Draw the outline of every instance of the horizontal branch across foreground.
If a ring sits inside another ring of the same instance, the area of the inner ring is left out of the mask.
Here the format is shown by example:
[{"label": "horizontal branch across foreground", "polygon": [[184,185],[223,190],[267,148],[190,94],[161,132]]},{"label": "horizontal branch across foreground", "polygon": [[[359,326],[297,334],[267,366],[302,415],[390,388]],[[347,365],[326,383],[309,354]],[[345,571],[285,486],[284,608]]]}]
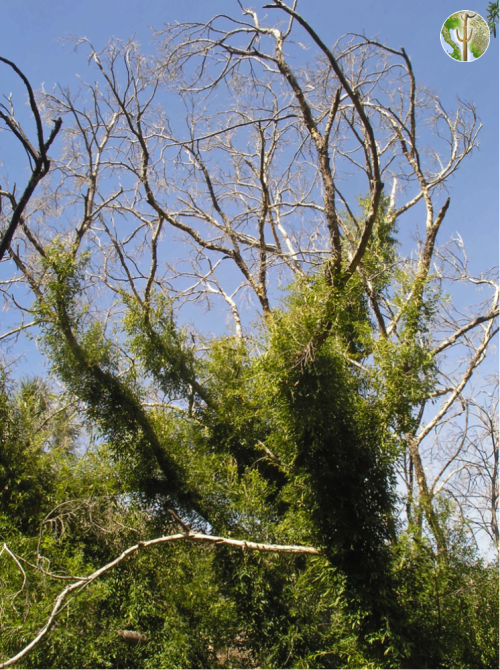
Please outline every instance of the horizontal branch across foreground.
[{"label": "horizontal branch across foreground", "polygon": [[[51,613],[45,625],[33,640],[16,655],[0,664],[0,668],[6,668],[16,663],[38,644],[43,637],[47,634],[69,595],[74,591],[83,589],[106,572],[115,567],[122,561],[140,549],[156,545],[176,542],[182,540],[193,542],[236,547],[243,550],[278,553],[305,554],[317,555],[321,554],[317,548],[292,545],[277,545],[239,540],[196,533],[186,528],[186,532],[158,538],[147,541],[139,542],[123,551],[119,556],[87,577],[76,577],[74,582],[66,587],[57,597]],[[9,555],[13,556],[12,552],[4,545]]]}]

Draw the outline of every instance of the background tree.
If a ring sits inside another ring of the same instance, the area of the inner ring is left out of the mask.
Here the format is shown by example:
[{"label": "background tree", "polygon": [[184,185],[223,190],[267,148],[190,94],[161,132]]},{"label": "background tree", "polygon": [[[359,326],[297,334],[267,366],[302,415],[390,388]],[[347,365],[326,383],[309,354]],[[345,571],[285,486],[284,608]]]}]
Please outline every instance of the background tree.
[{"label": "background tree", "polygon": [[496,25],[498,24],[499,12],[499,5],[498,1],[496,2],[489,2],[487,10],[487,20],[490,31],[496,39]]}]

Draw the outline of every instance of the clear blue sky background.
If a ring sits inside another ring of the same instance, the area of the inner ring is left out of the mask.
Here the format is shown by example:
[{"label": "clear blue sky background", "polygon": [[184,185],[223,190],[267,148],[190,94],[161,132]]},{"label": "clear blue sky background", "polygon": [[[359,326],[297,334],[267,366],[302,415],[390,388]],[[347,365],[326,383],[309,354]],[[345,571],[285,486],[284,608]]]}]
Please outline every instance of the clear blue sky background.
[{"label": "clear blue sky background", "polygon": [[[346,32],[364,32],[395,48],[404,46],[412,61],[417,81],[439,92],[445,108],[454,109],[457,97],[474,102],[484,127],[480,135],[480,149],[469,157],[449,183],[451,206],[442,231],[441,241],[459,231],[464,240],[473,268],[478,271],[498,263],[498,174],[499,160],[498,79],[498,39],[492,39],[485,55],[474,63],[458,63],[445,54],[440,44],[440,29],[446,17],[465,7],[451,0],[408,2],[397,0],[336,2],[332,0],[299,0],[299,9],[329,45]],[[0,36],[0,55],[15,61],[37,89],[43,82],[47,91],[56,83],[77,87],[76,74],[91,78],[84,52],[73,53],[56,41],[67,36],[85,36],[100,50],[112,36],[125,39],[134,34],[146,51],[150,51],[151,28],[159,29],[165,22],[202,21],[219,12],[239,17],[240,10],[236,0],[185,0],[181,3],[170,0],[87,0],[83,2],[72,0],[3,0],[1,7]],[[6,169],[18,171],[19,151],[11,155],[11,145],[3,132],[0,136],[0,156]],[[0,92],[7,93],[15,87],[14,80],[4,65],[0,70]],[[485,16],[487,0],[470,0],[466,8]],[[246,0],[246,4],[259,9],[266,3]],[[274,10],[259,10],[278,17],[280,13]]]}]

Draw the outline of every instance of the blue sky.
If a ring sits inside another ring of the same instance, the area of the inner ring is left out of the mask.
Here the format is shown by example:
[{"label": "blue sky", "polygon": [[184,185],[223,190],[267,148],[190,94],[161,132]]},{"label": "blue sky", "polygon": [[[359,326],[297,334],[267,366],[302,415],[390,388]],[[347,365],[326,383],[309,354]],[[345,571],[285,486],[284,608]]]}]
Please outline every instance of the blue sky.
[{"label": "blue sky", "polygon": [[[439,92],[444,107],[454,110],[457,98],[473,101],[484,127],[480,134],[480,148],[469,157],[449,182],[451,206],[442,229],[441,242],[459,232],[465,242],[472,268],[477,271],[498,264],[498,127],[498,39],[492,39],[487,53],[475,63],[459,63],[448,57],[441,46],[440,28],[449,15],[464,8],[451,1],[407,3],[399,0],[335,2],[328,0],[299,0],[299,10],[329,45],[346,32],[364,32],[395,48],[404,47],[411,58],[417,81]],[[218,13],[241,15],[237,0],[186,0],[182,3],[171,0],[143,0],[139,3],[128,0],[88,0],[84,3],[71,0],[3,0],[0,28],[0,55],[15,61],[37,89],[43,83],[47,91],[56,83],[78,87],[77,74],[92,78],[83,52],[74,53],[57,40],[68,36],[85,36],[100,50],[112,36],[125,39],[135,34],[146,52],[150,50],[151,28],[160,29],[165,22],[202,21]],[[0,136],[0,158],[11,172],[17,174],[23,158],[3,132]],[[21,91],[6,67],[0,69],[0,90],[4,93]],[[467,8],[485,16],[487,1],[479,3],[471,1]],[[417,224],[420,210],[416,208],[406,223],[408,232]],[[248,4],[273,16],[273,10],[260,9],[265,2],[255,3],[249,0]]]},{"label": "blue sky", "polygon": [[[464,64],[453,61],[443,51],[440,41],[440,30],[443,22],[451,14],[463,8],[448,0],[437,3],[426,0],[415,3],[387,0],[376,2],[361,0],[334,3],[330,0],[301,0],[298,7],[327,43],[332,43],[344,32],[364,32],[396,48],[404,46],[411,58],[418,81],[440,92],[442,102],[449,107],[454,107],[456,97],[474,101],[484,126],[480,139],[480,149],[469,158],[450,182],[451,206],[443,234],[460,231],[475,267],[488,266],[497,263],[498,243],[498,39],[492,39],[487,53],[476,62]],[[143,0],[139,3],[128,0],[88,0],[84,3],[71,0],[3,0],[0,28],[0,54],[15,61],[37,88],[43,81],[47,90],[55,83],[77,86],[76,74],[87,76],[88,70],[83,53],[72,53],[56,40],[68,36],[86,36],[99,48],[103,47],[111,36],[125,39],[135,34],[147,52],[152,28],[160,28],[164,22],[200,21],[218,13],[239,14],[237,0],[190,0],[180,3],[169,0]],[[14,88],[14,83],[3,67],[0,76],[1,91]],[[471,1],[467,8],[485,16],[487,3]],[[9,157],[3,150],[0,155],[5,163]],[[260,8],[265,2],[258,2],[255,7]]]}]

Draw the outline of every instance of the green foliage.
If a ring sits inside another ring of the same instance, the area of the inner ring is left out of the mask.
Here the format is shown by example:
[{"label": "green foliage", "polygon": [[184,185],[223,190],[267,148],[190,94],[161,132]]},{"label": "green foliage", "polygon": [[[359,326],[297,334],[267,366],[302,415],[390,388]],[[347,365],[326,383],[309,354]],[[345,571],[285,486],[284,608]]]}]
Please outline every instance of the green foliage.
[{"label": "green foliage", "polygon": [[161,389],[169,398],[176,397],[180,394],[184,397],[189,394],[188,379],[194,379],[194,367],[195,363],[193,353],[187,346],[185,336],[177,329],[174,319],[172,306],[163,295],[153,295],[148,305],[139,304],[136,298],[125,296],[127,311],[123,324],[128,337],[131,352],[141,360],[146,374],[152,375]]},{"label": "green foliage", "polygon": [[87,259],[76,260],[71,251],[66,251],[61,241],[56,240],[49,249],[45,260],[46,280],[46,295],[37,307],[42,323],[44,347],[56,373],[64,382],[69,390],[84,403],[88,419],[96,425],[101,435],[107,439],[115,457],[122,465],[121,473],[129,479],[132,486],[139,486],[149,495],[173,493],[180,499],[194,500],[185,486],[183,475],[168,449],[168,445],[160,442],[150,418],[142,405],[142,392],[133,370],[126,374],[119,374],[118,356],[111,343],[107,340],[100,324],[90,319],[86,307],[78,302],[82,284],[82,272]]},{"label": "green foliage", "polygon": [[[437,560],[423,533],[403,533],[396,522],[395,470],[403,435],[414,430],[416,410],[434,389],[436,374],[428,336],[441,295],[431,279],[424,282],[397,257],[396,222],[389,216],[387,199],[383,198],[363,264],[375,297],[386,296],[400,313],[397,339],[379,337],[369,315],[366,287],[362,275],[329,277],[324,269],[289,286],[285,300],[262,323],[254,341],[220,338],[206,344],[204,356],[197,355],[174,316],[174,305],[163,295],[153,294],[145,301],[123,294],[124,318],[117,347],[83,301],[86,257],[78,258],[57,239],[45,257],[45,295],[36,308],[42,325],[42,342],[56,374],[82,409],[80,420],[94,440],[80,454],[75,447],[77,431],[60,399],[38,380],[23,383],[16,391],[4,377],[0,390],[0,532],[12,551],[26,559],[27,589],[18,566],[4,551],[0,564],[3,585],[0,653],[11,656],[37,634],[65,583],[47,576],[36,567],[49,567],[60,576],[88,575],[137,542],[177,531],[166,511],[172,505],[195,529],[256,541],[317,546],[323,555],[313,557],[251,553],[225,547],[201,547],[185,542],[142,550],[81,591],[58,617],[52,632],[23,660],[24,667],[496,667],[497,593],[494,566],[484,564],[470,547],[466,527],[453,528],[446,505],[437,513],[447,534],[448,556]],[[120,639],[117,630],[136,630],[148,639],[138,646]],[[164,402],[144,406],[151,387]],[[134,364],[126,371],[121,364],[122,350]]]},{"label": "green foliage", "polygon": [[[278,434],[289,436],[288,443],[281,446],[285,457],[308,490],[308,495],[302,502],[310,511],[316,527],[315,540],[326,549],[330,558],[346,569],[359,570],[359,564],[377,551],[391,535],[391,470],[383,417],[367,392],[365,375],[346,360],[347,356],[361,352],[366,345],[370,333],[365,302],[362,298],[359,283],[352,281],[345,290],[333,290],[321,276],[309,285],[301,285],[288,297],[286,310],[275,310],[270,327],[266,353],[258,363],[263,398],[270,398],[269,410],[273,412]],[[328,336],[318,336],[319,329],[328,328]]]},{"label": "green foliage", "polygon": [[[72,425],[67,407],[59,407],[55,397],[41,379],[24,380],[15,393],[2,372],[0,380],[0,512],[7,514],[18,529],[24,533],[35,532],[44,515],[61,495],[65,471],[77,460],[74,451],[77,428]],[[71,489],[64,489],[64,495],[71,495]]]},{"label": "green foliage", "polygon": [[496,39],[496,27],[498,23],[499,17],[499,4],[498,0],[495,2],[489,2],[487,9],[487,21],[490,31]]},{"label": "green foliage", "polygon": [[[393,283],[395,271],[398,262],[397,219],[390,215],[390,198],[382,194],[373,229],[373,231],[363,258],[363,266],[370,279],[375,295],[379,295]],[[358,200],[361,211],[366,212],[370,205],[370,198],[359,197]],[[354,223],[347,216],[347,222],[353,235],[355,228]]]}]

